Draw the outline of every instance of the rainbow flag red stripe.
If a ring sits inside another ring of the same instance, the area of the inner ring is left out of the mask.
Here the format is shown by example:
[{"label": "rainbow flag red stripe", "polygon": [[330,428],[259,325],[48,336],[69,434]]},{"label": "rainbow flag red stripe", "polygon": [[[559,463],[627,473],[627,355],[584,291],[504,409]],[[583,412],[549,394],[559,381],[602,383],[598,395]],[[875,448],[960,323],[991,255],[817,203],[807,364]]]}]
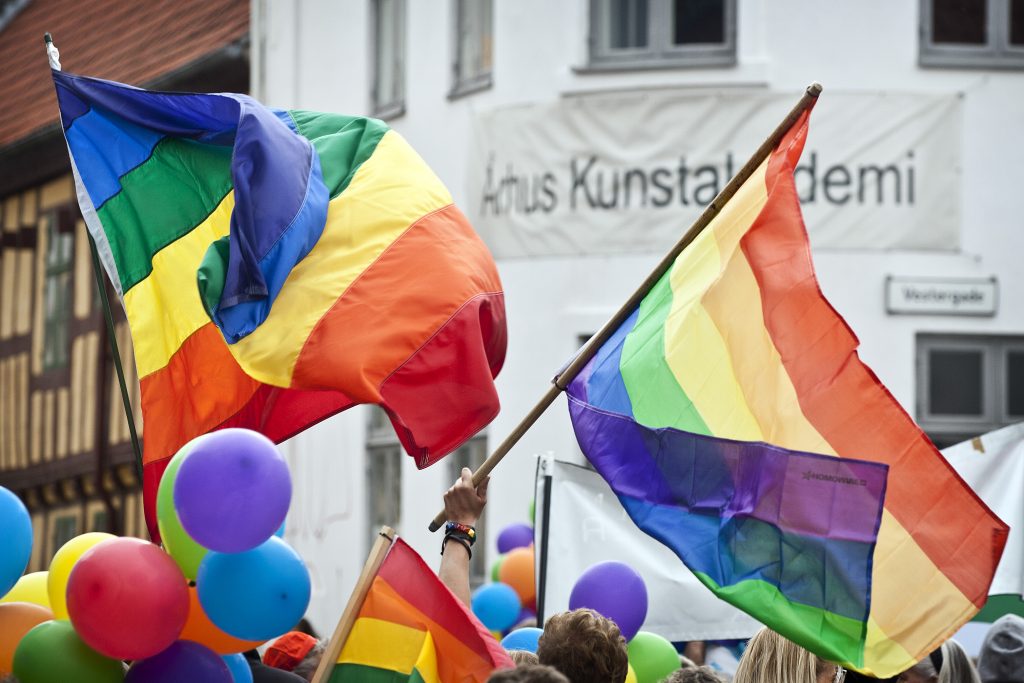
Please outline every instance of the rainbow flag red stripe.
[{"label": "rainbow flag red stripe", "polygon": [[83,214],[112,283],[122,297],[133,339],[145,425],[145,494],[152,533],[155,490],[168,459],[191,438],[223,427],[247,427],[280,441],[339,411],[360,403],[376,403],[386,409],[404,446],[420,468],[429,465],[482,429],[499,411],[493,379],[503,363],[506,341],[503,293],[493,260],[439,179],[399,135],[375,119],[311,112],[269,110],[245,95],[160,93],[53,71]]},{"label": "rainbow flag red stripe", "polygon": [[484,683],[493,670],[515,666],[495,638],[455,596],[440,581],[434,573],[412,549],[400,539],[396,539],[371,587],[330,679],[331,683],[366,683],[408,681],[423,683],[461,682],[468,683]]},{"label": "rainbow flag red stripe", "polygon": [[809,130],[807,112],[697,239],[687,247],[633,313],[569,387],[570,411],[580,446],[609,483],[637,525],[669,546],[713,592],[823,657],[884,678],[905,670],[950,636],[983,605],[1009,530],[958,476],[858,356],[856,337],[820,292],[792,175]]}]

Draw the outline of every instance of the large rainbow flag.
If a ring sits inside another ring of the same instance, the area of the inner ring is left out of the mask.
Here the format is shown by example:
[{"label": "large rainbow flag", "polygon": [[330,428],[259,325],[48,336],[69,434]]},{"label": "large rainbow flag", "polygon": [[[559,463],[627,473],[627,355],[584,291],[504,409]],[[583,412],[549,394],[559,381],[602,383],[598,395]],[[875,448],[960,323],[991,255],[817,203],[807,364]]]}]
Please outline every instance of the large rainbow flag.
[{"label": "large rainbow flag", "polygon": [[437,577],[412,548],[399,538],[392,545],[359,612],[352,630],[342,649],[330,679],[331,683],[364,683],[408,681],[419,683],[484,683],[494,669],[514,667],[513,663],[495,638]]},{"label": "large rainbow flag", "polygon": [[151,532],[155,534],[153,500],[167,459],[193,437],[223,427],[247,427],[280,441],[357,402],[378,404],[386,410],[407,452],[424,468],[461,444],[489,422],[499,410],[493,380],[504,360],[506,332],[502,290],[493,260],[438,178],[398,134],[375,119],[302,111],[271,111],[245,95],[149,92],[116,83],[54,71],[53,75],[83,215],[113,286],[122,297],[133,339],[145,425],[145,496]]},{"label": "large rainbow flag", "polygon": [[570,413],[580,445],[640,528],[669,546],[715,594],[824,658],[885,678],[905,670],[950,636],[982,606],[1009,531],[958,476],[855,352],[859,341],[821,293],[816,280],[792,175],[807,136],[809,112],[805,112],[769,157],[676,262],[568,388]]}]

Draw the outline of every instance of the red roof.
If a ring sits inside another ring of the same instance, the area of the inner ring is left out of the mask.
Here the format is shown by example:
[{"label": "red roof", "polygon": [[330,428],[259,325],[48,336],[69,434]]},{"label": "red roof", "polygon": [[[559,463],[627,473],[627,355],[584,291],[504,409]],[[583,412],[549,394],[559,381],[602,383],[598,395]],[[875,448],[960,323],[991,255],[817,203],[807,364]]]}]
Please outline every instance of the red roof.
[{"label": "red roof", "polygon": [[57,105],[43,42],[43,33],[49,31],[61,54],[61,67],[70,72],[142,86],[188,65],[245,36],[249,29],[249,3],[242,0],[32,0],[0,31],[0,149],[56,122],[58,118]]}]

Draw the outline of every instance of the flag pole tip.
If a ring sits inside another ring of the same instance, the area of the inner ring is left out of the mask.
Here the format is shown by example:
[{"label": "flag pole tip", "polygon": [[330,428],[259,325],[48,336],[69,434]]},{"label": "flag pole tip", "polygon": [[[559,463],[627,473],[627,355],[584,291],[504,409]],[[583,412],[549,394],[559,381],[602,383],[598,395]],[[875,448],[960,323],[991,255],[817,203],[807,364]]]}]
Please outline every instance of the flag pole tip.
[{"label": "flag pole tip", "polygon": [[53,42],[51,34],[49,32],[45,32],[44,35],[44,40],[45,44],[52,44]]},{"label": "flag pole tip", "polygon": [[818,97],[823,90],[823,86],[819,82],[815,81],[810,84],[807,88],[807,94],[813,97]]}]

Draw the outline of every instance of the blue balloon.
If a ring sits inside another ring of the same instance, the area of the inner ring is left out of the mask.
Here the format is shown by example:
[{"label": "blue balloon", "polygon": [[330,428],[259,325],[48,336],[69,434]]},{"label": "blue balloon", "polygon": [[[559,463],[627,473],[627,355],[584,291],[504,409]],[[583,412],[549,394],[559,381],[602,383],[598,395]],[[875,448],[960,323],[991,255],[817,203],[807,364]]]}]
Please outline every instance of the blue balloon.
[{"label": "blue balloon", "polygon": [[512,631],[502,639],[501,645],[506,651],[519,650],[525,650],[534,653],[537,651],[539,639],[544,630],[534,627],[527,627]]},{"label": "blue balloon", "polygon": [[285,535],[286,521],[282,521],[281,525],[278,529],[273,535],[283,539]]},{"label": "blue balloon", "polygon": [[201,562],[197,577],[198,596],[203,609],[214,625],[234,637],[254,641],[267,641],[289,631],[304,615],[310,599],[311,588],[309,573],[299,555],[281,539],[273,537],[251,550],[239,553],[209,552]]},{"label": "blue balloon", "polygon": [[471,607],[473,612],[484,625],[488,629],[492,631],[502,631],[513,625],[520,612],[521,604],[520,598],[514,589],[503,583],[490,583],[482,586],[475,591],[472,597]]},{"label": "blue balloon", "polygon": [[233,678],[233,683],[253,683],[253,677],[252,670],[244,655],[240,654],[231,654],[222,656]]},{"label": "blue balloon", "polygon": [[26,569],[31,556],[33,537],[31,518],[24,504],[12,491],[0,486],[0,529],[3,529],[4,546],[0,556],[0,596],[4,595],[12,589]]},{"label": "blue balloon", "polygon": [[186,640],[179,640],[161,652],[151,657],[134,662],[127,672],[124,683],[181,683],[185,681],[192,683],[232,683],[231,672],[223,659],[211,650],[200,644]]}]

